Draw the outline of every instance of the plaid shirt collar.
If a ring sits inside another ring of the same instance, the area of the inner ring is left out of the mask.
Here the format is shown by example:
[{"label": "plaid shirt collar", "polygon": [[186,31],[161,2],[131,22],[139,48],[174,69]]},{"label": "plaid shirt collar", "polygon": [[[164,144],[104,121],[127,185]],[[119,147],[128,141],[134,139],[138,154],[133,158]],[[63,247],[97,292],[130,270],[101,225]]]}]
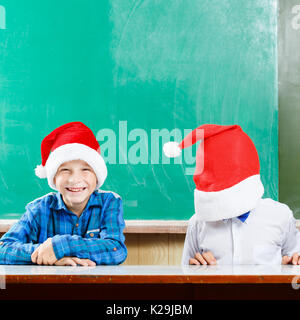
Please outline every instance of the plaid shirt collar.
[{"label": "plaid shirt collar", "polygon": [[[51,208],[58,211],[59,210],[63,210],[68,211],[60,193],[58,192],[56,192],[54,199],[51,204],[50,207]],[[91,195],[85,209],[87,209],[92,206],[101,206],[102,208],[102,200],[100,196],[99,195],[97,190],[95,190]]]}]

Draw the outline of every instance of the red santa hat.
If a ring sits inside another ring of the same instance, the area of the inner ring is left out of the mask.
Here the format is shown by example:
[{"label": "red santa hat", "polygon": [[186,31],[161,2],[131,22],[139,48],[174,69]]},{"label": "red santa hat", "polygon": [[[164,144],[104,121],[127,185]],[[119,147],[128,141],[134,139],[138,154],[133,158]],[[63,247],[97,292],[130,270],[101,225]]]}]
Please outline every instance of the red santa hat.
[{"label": "red santa hat", "polygon": [[201,220],[208,221],[214,221],[236,217],[249,211],[256,207],[264,192],[264,188],[260,178],[260,167],[258,154],[254,144],[248,135],[237,125],[230,125],[226,126],[209,124],[205,124],[195,129],[189,134],[179,143],[173,142],[169,142],[164,145],[164,151],[167,157],[175,157],[181,155],[181,150],[188,147],[201,140],[196,156],[196,169],[193,177],[196,187],[194,191],[194,197],[195,211]]},{"label": "red santa hat", "polygon": [[72,122],[63,125],[57,128],[48,135],[42,140],[41,147],[42,164],[37,166],[34,173],[40,178],[47,178],[49,186],[53,189],[57,190],[53,180],[59,166],[65,162],[73,160],[82,160],[86,162],[91,166],[95,173],[97,178],[97,184],[96,188],[99,188],[104,182],[107,176],[107,170],[106,165],[100,153],[100,146],[93,133],[87,126],[80,122]]}]

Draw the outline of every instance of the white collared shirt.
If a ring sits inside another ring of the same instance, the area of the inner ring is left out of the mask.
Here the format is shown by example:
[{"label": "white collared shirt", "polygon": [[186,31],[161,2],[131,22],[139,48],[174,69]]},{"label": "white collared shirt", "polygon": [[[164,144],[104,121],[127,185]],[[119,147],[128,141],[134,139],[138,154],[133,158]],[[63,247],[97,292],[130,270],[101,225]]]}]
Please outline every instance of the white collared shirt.
[{"label": "white collared shirt", "polygon": [[202,253],[206,251],[211,251],[219,264],[281,264],[282,256],[287,255],[291,256],[294,252],[300,252],[300,234],[296,227],[296,222],[291,211],[288,206],[279,202],[269,199],[261,199],[257,207],[251,211],[247,219],[243,222],[236,218],[212,222],[199,221],[197,214],[193,215],[189,222],[184,247],[182,259],[182,265],[189,264],[189,259],[194,257],[196,252]]}]

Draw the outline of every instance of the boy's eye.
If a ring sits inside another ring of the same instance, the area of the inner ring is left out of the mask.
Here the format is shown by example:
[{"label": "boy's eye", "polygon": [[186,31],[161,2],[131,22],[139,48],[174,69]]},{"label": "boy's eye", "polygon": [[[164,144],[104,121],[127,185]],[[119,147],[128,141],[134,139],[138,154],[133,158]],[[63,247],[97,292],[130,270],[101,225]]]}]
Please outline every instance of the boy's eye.
[{"label": "boy's eye", "polygon": [[69,169],[65,168],[63,168],[59,171],[69,171]]},{"label": "boy's eye", "polygon": [[83,171],[90,171],[90,169],[88,168],[84,168]]}]

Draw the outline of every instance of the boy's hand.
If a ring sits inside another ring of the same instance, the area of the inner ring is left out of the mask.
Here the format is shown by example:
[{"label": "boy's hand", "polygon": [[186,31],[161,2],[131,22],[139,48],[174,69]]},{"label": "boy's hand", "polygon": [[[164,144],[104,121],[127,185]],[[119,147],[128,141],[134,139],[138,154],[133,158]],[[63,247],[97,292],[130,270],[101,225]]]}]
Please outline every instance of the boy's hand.
[{"label": "boy's hand", "polygon": [[216,265],[217,263],[216,259],[215,258],[212,253],[213,252],[208,251],[206,252],[205,252],[201,255],[198,251],[195,255],[194,258],[189,259],[189,264],[192,265]]},{"label": "boy's hand", "polygon": [[31,257],[32,262],[41,265],[41,264],[46,265],[53,265],[57,260],[57,259],[54,252],[52,244],[52,238],[48,238],[47,240],[38,247],[35,250],[32,254]]},{"label": "boy's hand", "polygon": [[82,259],[75,257],[63,257],[62,259],[58,260],[54,263],[57,266],[75,266],[79,265],[84,266],[96,266],[96,264],[95,262],[88,259]]},{"label": "boy's hand", "polygon": [[289,257],[291,256],[283,256],[282,260],[282,264],[285,265],[287,264],[300,265],[300,257],[298,253],[294,253],[293,256]]}]

